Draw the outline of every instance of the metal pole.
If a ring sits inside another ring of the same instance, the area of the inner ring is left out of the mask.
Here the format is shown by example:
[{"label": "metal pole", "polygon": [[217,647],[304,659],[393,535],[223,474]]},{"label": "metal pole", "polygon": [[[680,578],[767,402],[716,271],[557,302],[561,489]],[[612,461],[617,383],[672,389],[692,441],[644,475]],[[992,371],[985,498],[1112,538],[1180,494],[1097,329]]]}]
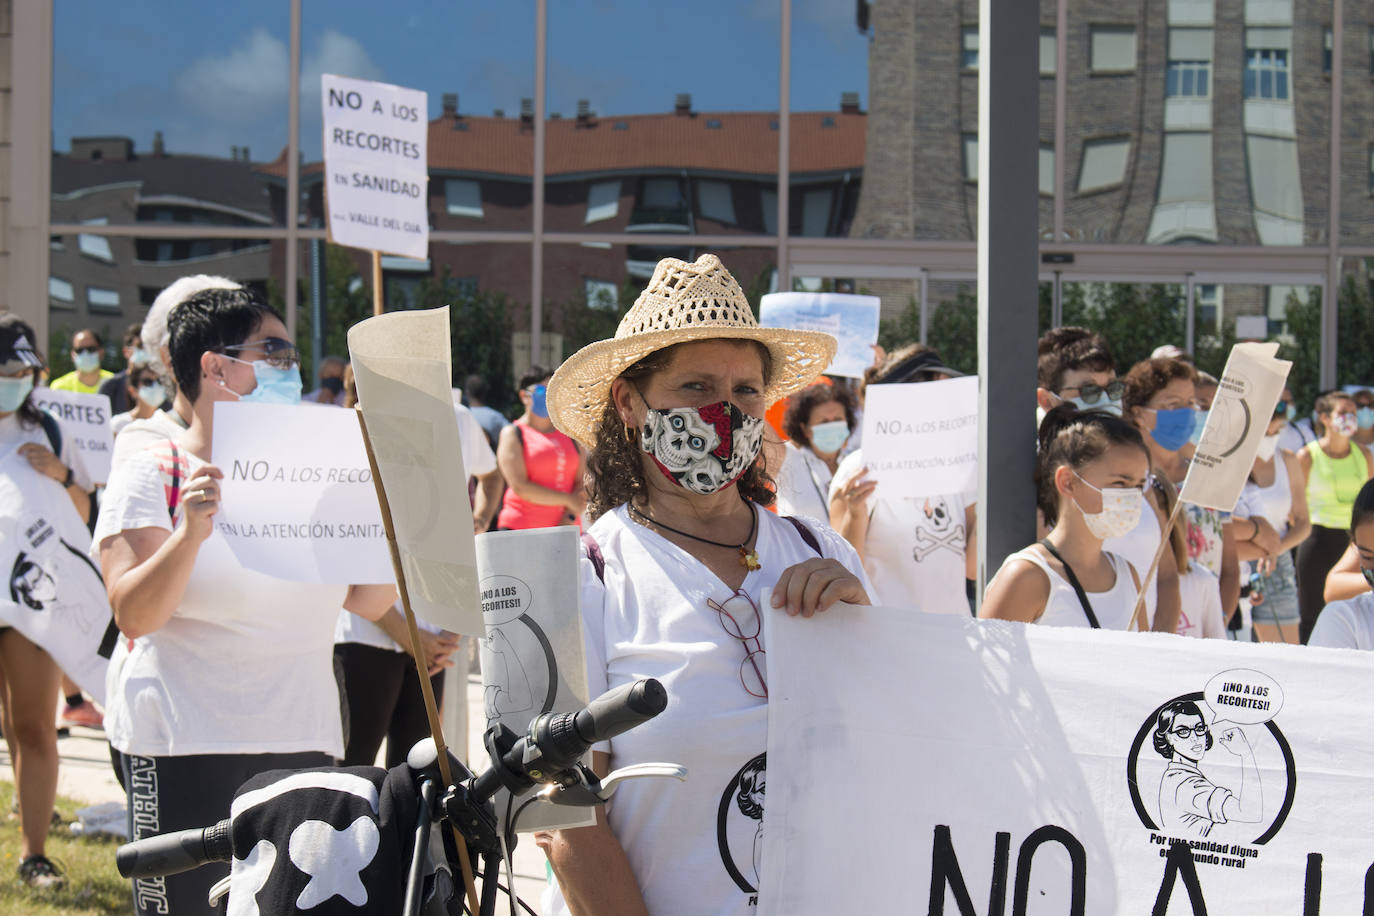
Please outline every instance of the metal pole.
[{"label": "metal pole", "polygon": [[1062,271],[1053,271],[1051,314],[1051,327],[1059,327],[1064,324],[1062,306]]},{"label": "metal pole", "polygon": [[778,246],[777,287],[780,292],[791,291],[791,276],[789,234],[790,208],[790,66],[791,0],[780,0],[780,61],[779,80],[777,216]]},{"label": "metal pole", "polygon": [[546,94],[547,14],[547,0],[536,0],[534,136],[532,189],[533,201],[533,235],[531,255],[530,349],[529,365],[542,365],[542,315],[544,204],[544,179],[547,99]]},{"label": "metal pole", "polygon": [[290,7],[290,34],[288,96],[288,137],[286,203],[286,226],[288,234],[285,242],[284,275],[285,316],[288,335],[292,340],[296,339],[297,330],[299,247],[295,234],[299,221],[299,195],[300,139],[299,135],[301,42],[302,38],[301,17],[301,0],[292,0]]},{"label": "metal pole", "polygon": [[324,250],[325,240],[313,239],[308,242],[310,258],[310,287],[311,333],[314,385],[315,389],[320,386],[320,368],[322,359],[325,355],[324,328],[323,289],[325,281]]},{"label": "metal pole", "polygon": [[1341,228],[1340,224],[1343,82],[1344,0],[1332,0],[1332,71],[1328,174],[1329,178],[1327,259],[1326,282],[1322,297],[1319,382],[1322,389],[1334,388],[1337,382],[1338,308],[1341,284],[1339,248]]},{"label": "metal pole", "polygon": [[929,306],[928,302],[930,278],[928,270],[922,269],[918,280],[920,289],[919,318],[919,342],[923,344],[927,343],[929,314]]},{"label": "metal pole", "polygon": [[1185,315],[1185,339],[1184,350],[1188,353],[1194,353],[1196,329],[1195,275],[1190,271],[1185,277],[1186,310]]},{"label": "metal pole", "polygon": [[979,485],[977,501],[978,600],[987,580],[1006,556],[1035,541],[1034,461],[1037,309],[1027,305],[1038,283],[1038,57],[1039,5],[1021,0],[980,0],[978,263],[979,437]]},{"label": "metal pole", "polygon": [[[1064,218],[1064,204],[1066,192],[1064,182],[1066,172],[1067,138],[1066,112],[1067,84],[1068,0],[1058,0],[1055,33],[1056,49],[1055,101],[1054,148],[1054,191],[1053,238],[1056,243],[1065,241]],[[1056,290],[1056,306],[1060,300]]]}]

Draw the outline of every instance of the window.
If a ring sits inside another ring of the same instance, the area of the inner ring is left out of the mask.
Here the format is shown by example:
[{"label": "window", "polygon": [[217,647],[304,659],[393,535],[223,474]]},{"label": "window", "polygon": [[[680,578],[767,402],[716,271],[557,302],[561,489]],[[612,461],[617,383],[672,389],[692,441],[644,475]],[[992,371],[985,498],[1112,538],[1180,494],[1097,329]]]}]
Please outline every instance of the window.
[{"label": "window", "polygon": [[[78,234],[78,247],[80,252],[85,255],[108,262],[113,262],[113,257],[109,239],[103,236],[83,234]],[[83,220],[83,224],[90,225],[105,225],[108,221],[105,217],[95,219]]]},{"label": "window", "polygon": [[1085,141],[1078,185],[1078,192],[1090,191],[1119,184],[1123,181],[1130,148],[1129,138],[1112,138]]},{"label": "window", "polygon": [[1204,98],[1209,97],[1212,54],[1212,29],[1170,28],[1169,33],[1168,59],[1166,78],[1166,98]]},{"label": "window", "polygon": [[1211,201],[1213,196],[1212,179],[1212,140],[1210,132],[1169,132],[1164,135],[1160,184],[1158,198],[1159,202]]},{"label": "window", "polygon": [[1054,76],[1057,69],[1057,53],[1056,30],[1052,28],[1042,28],[1040,32],[1039,45],[1039,71],[1042,76]]},{"label": "window", "polygon": [[963,70],[977,70],[979,62],[979,31],[978,26],[964,26],[961,31],[961,48],[960,65]]},{"label": "window", "polygon": [[87,300],[89,308],[94,311],[118,311],[120,307],[119,294],[117,290],[87,286]]},{"label": "window", "polygon": [[1194,287],[1195,311],[1195,322],[1201,325],[1213,326],[1217,324],[1221,302],[1219,287],[1215,284],[1199,284]]},{"label": "window", "polygon": [[806,237],[826,237],[829,225],[833,193],[830,189],[806,191],[803,201],[803,214],[802,235]]},{"label": "window", "polygon": [[1041,144],[1039,148],[1038,161],[1039,183],[1039,194],[1049,196],[1053,196],[1055,188],[1055,167],[1054,146],[1050,144]]},{"label": "window", "polygon": [[707,119],[705,125],[707,129],[721,129],[723,123],[718,119]]},{"label": "window", "polygon": [[62,235],[50,235],[50,250],[59,251],[64,250],[64,241]]},{"label": "window", "polygon": [[621,181],[616,181],[598,182],[591,185],[588,192],[588,201],[585,222],[587,224],[617,217],[621,186]]},{"label": "window", "polygon": [[1322,71],[1324,75],[1330,76],[1333,64],[1333,33],[1331,27],[1324,28],[1323,42],[1322,65]]},{"label": "window", "polygon": [[1247,99],[1285,100],[1289,98],[1288,82],[1288,51],[1281,49],[1252,49],[1247,51],[1246,69],[1244,79],[1244,94]]},{"label": "window", "polygon": [[618,290],[616,284],[612,282],[590,278],[584,278],[584,292],[588,306],[594,308],[612,311],[618,311]]},{"label": "window", "polygon": [[446,179],[445,184],[446,210],[449,215],[479,218],[484,216],[481,199],[480,186],[477,181],[460,179]]},{"label": "window", "polygon": [[776,235],[777,231],[778,200],[776,190],[764,188],[761,192],[761,207],[765,234]]},{"label": "window", "polygon": [[979,152],[978,135],[970,133],[962,135],[962,143],[964,174],[965,179],[976,182],[978,178],[978,164]]},{"label": "window", "polygon": [[698,207],[701,217],[733,225],[736,221],[734,205],[730,185],[721,181],[698,181],[697,186]]},{"label": "window", "polygon": [[49,296],[53,299],[66,303],[70,303],[74,302],[74,290],[73,285],[68,281],[50,275],[48,283]]},{"label": "window", "polygon": [[1091,44],[1090,48],[1091,70],[1095,72],[1127,72],[1134,71],[1136,66],[1136,39],[1134,26],[1091,26],[1090,31]]}]

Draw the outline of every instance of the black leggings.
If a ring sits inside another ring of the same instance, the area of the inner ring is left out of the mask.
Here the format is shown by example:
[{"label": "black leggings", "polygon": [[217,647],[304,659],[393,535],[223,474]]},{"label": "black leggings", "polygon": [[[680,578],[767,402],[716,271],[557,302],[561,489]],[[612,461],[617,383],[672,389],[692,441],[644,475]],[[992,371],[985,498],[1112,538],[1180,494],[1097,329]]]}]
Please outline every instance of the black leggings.
[{"label": "black leggings", "polygon": [[[139,839],[178,830],[211,825],[229,816],[232,799],[240,785],[254,775],[268,770],[330,766],[335,762],[330,755],[318,752],[281,754],[249,754],[148,757],[120,754],[128,795],[130,838]],[[138,879],[133,882],[134,912],[142,916],[165,913],[222,916],[224,907],[210,908],[206,899],[211,886],[230,872],[227,863],[216,863],[171,876]]]},{"label": "black leggings", "polygon": [[1310,536],[1295,548],[1295,564],[1300,618],[1299,625],[1300,642],[1306,645],[1318,617],[1325,605],[1323,594],[1327,575],[1345,551],[1349,542],[1349,535],[1345,530],[1329,528],[1313,524]]},{"label": "black leggings", "polygon": [[[383,739],[387,739],[386,767],[391,768],[404,762],[411,747],[418,741],[431,735],[415,664],[410,654],[357,643],[335,644],[336,673],[341,671],[340,692],[348,712],[349,727],[347,731],[344,766],[370,766],[374,764]],[[440,671],[430,678],[437,704],[443,688],[444,672]]]}]

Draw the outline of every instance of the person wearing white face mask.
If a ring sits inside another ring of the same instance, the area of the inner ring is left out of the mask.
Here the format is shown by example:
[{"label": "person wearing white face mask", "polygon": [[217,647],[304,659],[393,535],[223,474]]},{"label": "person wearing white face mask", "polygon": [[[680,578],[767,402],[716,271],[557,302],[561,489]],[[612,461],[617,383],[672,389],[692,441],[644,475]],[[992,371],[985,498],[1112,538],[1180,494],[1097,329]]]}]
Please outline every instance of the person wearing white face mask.
[{"label": "person wearing white face mask", "polygon": [[69,353],[75,369],[53,380],[48,387],[53,389],[80,393],[93,394],[97,393],[102,382],[112,377],[114,373],[102,368],[101,363],[104,347],[101,337],[94,329],[87,328],[79,331],[73,336]]},{"label": "person wearing white face mask", "polygon": [[1123,535],[1135,527],[1144,508],[1143,493],[1148,486],[1149,454],[1139,433],[1126,421],[1101,411],[1080,412],[1072,405],[1061,405],[1048,412],[1040,428],[1041,446],[1036,474],[1038,501],[1052,529],[1045,539],[1008,557],[987,587],[979,617],[1035,623],[1123,630],[1129,628],[1139,584],[1139,574],[1126,560],[1103,549],[1103,540]]},{"label": "person wearing white face mask", "polygon": [[[247,289],[208,289],[186,298],[168,318],[170,360],[180,391],[191,407],[190,427],[174,439],[155,442],[112,471],[94,537],[115,621],[132,646],[107,675],[106,733],[124,768],[132,839],[197,826],[222,818],[239,784],[263,770],[329,765],[344,753],[339,701],[333,670],[333,635],[340,605],[373,621],[383,616],[396,598],[394,586],[335,586],[288,582],[242,567],[215,526],[223,473],[212,465],[214,408],[219,402],[299,403],[301,392],[299,356],[279,315]],[[135,912],[205,913],[208,888],[228,869],[207,867],[135,887]]]},{"label": "person wearing white face mask", "polygon": [[[1240,530],[1236,535],[1238,556],[1245,565],[1242,576],[1251,582],[1249,602],[1256,632],[1263,641],[1298,642],[1297,622],[1299,618],[1296,577],[1291,551],[1307,539],[1311,531],[1301,465],[1293,452],[1278,447],[1280,435],[1288,419],[1285,404],[1280,401],[1266,431],[1235,513],[1248,519],[1234,523],[1243,530],[1247,524],[1254,527],[1254,535],[1247,538],[1248,531]],[[1267,550],[1261,534],[1261,520],[1277,534],[1278,546]]]},{"label": "person wearing white face mask", "polygon": [[777,481],[778,511],[784,515],[801,515],[829,524],[828,497],[830,483],[840,462],[852,449],[849,442],[856,423],[854,398],[847,388],[824,382],[809,386],[790,399],[782,422],[789,439],[785,446],[785,456]]},{"label": "person wearing white face mask", "polygon": [[153,369],[144,363],[130,365],[126,378],[127,399],[133,406],[130,410],[115,415],[111,421],[112,435],[117,436],[133,421],[150,419],[158,412],[167,397],[166,387]]}]

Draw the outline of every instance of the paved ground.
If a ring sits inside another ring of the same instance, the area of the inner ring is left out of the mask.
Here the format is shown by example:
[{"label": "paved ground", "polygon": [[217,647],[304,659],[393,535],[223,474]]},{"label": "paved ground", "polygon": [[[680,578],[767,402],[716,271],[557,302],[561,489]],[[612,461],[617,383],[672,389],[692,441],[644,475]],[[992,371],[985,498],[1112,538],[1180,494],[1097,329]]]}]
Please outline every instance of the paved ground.
[{"label": "paved ground", "polygon": [[[110,765],[108,748],[102,731],[77,727],[72,729],[69,737],[58,739],[62,762],[59,774],[59,794],[92,804],[114,801],[122,802],[124,797]],[[515,884],[520,897],[537,913],[546,875],[545,859],[528,835],[522,835],[514,855]],[[483,766],[472,765],[478,771],[485,768],[485,752],[481,745],[482,695],[480,679],[474,674],[469,680],[467,693],[469,710],[468,761],[482,761]],[[13,780],[9,756],[4,744],[0,741],[0,779]],[[503,900],[497,909],[506,911]],[[451,736],[447,739],[456,745]]]}]

